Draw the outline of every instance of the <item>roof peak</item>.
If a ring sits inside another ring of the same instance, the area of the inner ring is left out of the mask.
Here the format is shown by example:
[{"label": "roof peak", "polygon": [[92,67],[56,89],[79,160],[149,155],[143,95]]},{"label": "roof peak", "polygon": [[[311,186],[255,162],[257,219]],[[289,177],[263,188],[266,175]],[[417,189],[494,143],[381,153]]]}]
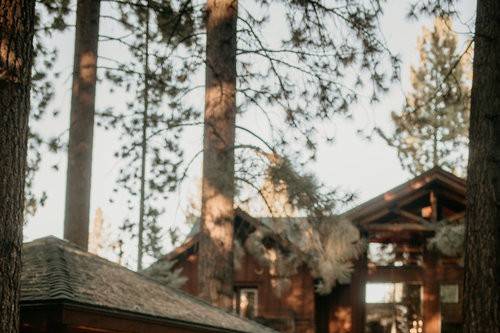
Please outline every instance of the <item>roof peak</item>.
[{"label": "roof peak", "polygon": [[401,197],[417,191],[434,182],[438,182],[457,192],[465,193],[465,179],[457,176],[454,174],[438,166],[432,168],[380,194],[364,202],[341,214],[341,216],[351,219],[355,219],[363,215],[369,214],[371,211],[380,209],[380,207],[388,205],[393,201]]}]

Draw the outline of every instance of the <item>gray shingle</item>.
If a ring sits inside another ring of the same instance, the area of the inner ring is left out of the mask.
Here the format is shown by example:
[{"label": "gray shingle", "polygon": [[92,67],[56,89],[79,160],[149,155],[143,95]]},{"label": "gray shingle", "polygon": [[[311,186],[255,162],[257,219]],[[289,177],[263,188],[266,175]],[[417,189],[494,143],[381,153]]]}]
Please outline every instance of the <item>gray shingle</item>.
[{"label": "gray shingle", "polygon": [[150,279],[109,261],[89,253],[82,251],[72,244],[54,237],[46,237],[23,245],[23,266],[21,284],[21,302],[63,300],[120,310],[169,319],[185,321],[200,325],[204,325],[248,333],[275,332],[271,329],[256,323],[226,312],[178,290],[161,285]]}]

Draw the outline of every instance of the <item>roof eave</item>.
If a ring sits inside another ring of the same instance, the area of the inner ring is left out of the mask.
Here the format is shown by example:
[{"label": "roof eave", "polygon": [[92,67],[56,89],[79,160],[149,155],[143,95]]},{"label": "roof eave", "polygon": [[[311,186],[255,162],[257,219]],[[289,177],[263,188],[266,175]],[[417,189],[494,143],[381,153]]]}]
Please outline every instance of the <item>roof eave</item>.
[{"label": "roof eave", "polygon": [[163,317],[145,314],[98,305],[78,302],[64,298],[56,299],[25,301],[20,302],[21,309],[26,308],[38,308],[52,306],[62,306],[62,310],[70,310],[84,312],[89,312],[101,314],[112,317],[115,317],[137,321],[142,321],[151,324],[161,325],[179,328],[195,330],[201,332],[239,333],[249,333],[244,331],[230,329],[209,325],[191,322],[167,317]]}]

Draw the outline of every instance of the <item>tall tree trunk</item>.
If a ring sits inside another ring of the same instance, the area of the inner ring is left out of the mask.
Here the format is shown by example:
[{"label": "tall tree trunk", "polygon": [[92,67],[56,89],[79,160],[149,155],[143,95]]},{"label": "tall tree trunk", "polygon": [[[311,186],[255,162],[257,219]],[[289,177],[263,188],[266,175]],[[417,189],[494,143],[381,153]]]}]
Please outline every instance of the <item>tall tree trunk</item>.
[{"label": "tall tree trunk", "polygon": [[78,245],[86,251],[88,247],[89,219],[91,184],[92,154],[95,105],[96,78],[100,4],[100,0],[78,0],[77,5],[75,40],[75,49],[69,137],[68,153],[65,214],[64,229],[64,237],[70,241]]},{"label": "tall tree trunk", "polygon": [[143,100],[144,104],[142,124],[141,158],[140,193],[139,221],[138,230],[138,247],[137,270],[141,272],[144,252],[144,227],[145,205],[146,166],[147,146],[148,113],[149,103],[149,51],[150,29],[149,20],[150,22],[150,17],[149,0],[146,9],[146,15],[145,48],[144,71],[144,89]]},{"label": "tall tree trunk", "polygon": [[467,182],[466,244],[465,259],[465,280],[464,299],[465,333],[500,332],[500,2],[496,0],[478,0],[477,7],[475,42],[470,129],[470,152]]},{"label": "tall tree trunk", "polygon": [[0,332],[7,333],[19,332],[19,297],[21,257],[25,175],[26,167],[28,125],[30,106],[30,94],[32,58],[33,54],[32,43],[34,32],[34,0],[0,0]]},{"label": "tall tree trunk", "polygon": [[199,264],[199,295],[215,305],[228,309],[232,308],[233,279],[233,233],[234,211],[233,205],[235,188],[234,183],[234,144],[235,140],[236,88],[236,42],[237,0],[208,0],[207,7],[206,83],[205,98],[204,152],[202,190],[202,213],[201,236],[199,246],[200,259]]}]

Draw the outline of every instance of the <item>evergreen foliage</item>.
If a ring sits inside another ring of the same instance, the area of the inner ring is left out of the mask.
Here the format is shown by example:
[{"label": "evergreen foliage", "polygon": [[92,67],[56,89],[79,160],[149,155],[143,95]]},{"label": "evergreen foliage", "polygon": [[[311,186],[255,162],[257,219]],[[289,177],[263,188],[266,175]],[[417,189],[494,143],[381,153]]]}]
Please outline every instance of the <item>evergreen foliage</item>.
[{"label": "evergreen foliage", "polygon": [[180,268],[174,269],[175,261],[169,261],[162,259],[157,262],[141,272],[143,274],[155,280],[160,284],[174,288],[179,288],[183,286],[188,279],[182,275],[182,269]]},{"label": "evergreen foliage", "polygon": [[[59,50],[55,47],[50,47],[48,42],[54,35],[63,31],[69,27],[66,20],[70,12],[70,0],[40,0],[36,2],[35,21],[35,34],[33,42],[34,54],[32,73],[30,128],[28,136],[28,153],[25,188],[25,220],[36,213],[37,208],[44,205],[47,198],[46,191],[36,192],[33,187],[36,174],[41,165],[44,150],[55,153],[62,149],[62,145],[58,136],[46,137],[36,130],[36,124],[47,117],[55,118],[59,115],[59,111],[50,108],[50,103],[55,96],[54,79],[59,77],[59,72],[54,68]],[[54,164],[53,168],[57,170],[58,166]]]},{"label": "evergreen foliage", "polygon": [[446,256],[453,257],[462,257],[464,253],[465,231],[465,225],[463,220],[457,222],[453,222],[441,221],[435,235],[428,240],[428,247],[431,249],[436,250],[440,253]]},{"label": "evergreen foliage", "polygon": [[407,16],[410,18],[418,19],[421,16],[427,15],[433,17],[451,17],[457,14],[455,6],[454,6],[457,0],[411,0]]},{"label": "evergreen foliage", "polygon": [[[301,223],[305,235],[311,235],[311,239],[304,236],[310,248],[297,248],[289,241],[283,240],[281,252],[260,257],[281,259],[291,263],[296,261],[282,259],[288,253],[301,256],[311,267],[315,275],[323,282],[318,287],[318,291],[325,293],[339,280],[345,281],[348,275],[350,262],[344,258],[355,259],[360,237],[334,255],[330,240],[320,238],[321,230],[325,225],[346,230],[345,225],[331,217],[341,205],[351,201],[354,195],[325,187],[312,174],[296,171],[314,158],[319,140],[333,141],[332,137],[324,136],[318,130],[318,122],[327,123],[338,115],[349,116],[349,107],[358,102],[360,87],[371,87],[371,102],[377,102],[391,81],[398,78],[399,59],[388,51],[378,34],[378,19],[382,12],[381,1],[340,1],[334,5],[326,1],[256,1],[262,8],[269,10],[270,6],[281,6],[287,15],[282,31],[284,36],[277,45],[265,33],[267,24],[274,19],[272,15],[259,15],[259,11],[250,11],[244,6],[239,14],[238,45],[238,98],[240,115],[251,109],[261,113],[271,132],[270,138],[259,136],[255,129],[236,126],[238,132],[250,134],[258,144],[237,144],[235,171],[240,204],[248,204],[255,198],[245,190],[253,190],[259,194],[268,209],[268,214],[274,217],[300,215],[309,217]],[[262,248],[262,236],[253,239],[254,249]],[[394,71],[382,72],[382,67],[388,65]],[[272,259],[268,266],[280,276],[279,269],[273,269]],[[255,59],[261,59],[257,67]],[[342,235],[334,241],[342,240]]]},{"label": "evergreen foliage", "polygon": [[466,168],[468,140],[468,133],[470,106],[470,61],[469,46],[465,53],[459,52],[457,35],[452,31],[451,19],[437,18],[431,31],[424,27],[422,36],[418,42],[418,48],[420,56],[420,66],[411,68],[411,78],[412,88],[406,97],[406,102],[401,112],[393,112],[391,116],[396,130],[391,135],[387,135],[378,128],[378,133],[391,146],[395,147],[402,166],[416,176],[433,167],[438,166],[458,174],[464,174]]},{"label": "evergreen foliage", "polygon": [[[340,220],[330,216],[320,221],[309,218],[287,218],[262,220],[262,225],[247,237],[244,243],[244,250],[255,258],[262,267],[268,269],[274,291],[278,297],[289,291],[291,284],[291,277],[297,273],[297,269],[302,265],[307,266],[313,277],[317,279],[316,292],[322,295],[329,294],[334,286],[338,283],[344,284],[349,283],[353,269],[353,263],[364,251],[366,243],[355,226],[347,220]],[[241,253],[238,258],[242,257]]]},{"label": "evergreen foliage", "polygon": [[[301,223],[303,239],[296,245],[284,236],[280,238],[280,248],[267,249],[263,244],[267,234],[259,229],[247,242],[246,248],[257,258],[266,262],[271,274],[283,283],[275,289],[280,292],[286,289],[288,274],[293,274],[294,262],[304,262],[310,265],[314,275],[325,283],[317,289],[327,293],[338,280],[344,280],[345,268],[350,265],[349,260],[327,258],[326,244],[320,240],[318,226],[327,220],[336,225],[331,216],[338,202],[348,200],[350,195],[343,197],[335,190],[326,189],[309,174],[296,172],[294,168],[315,158],[319,140],[333,140],[316,130],[318,122],[328,123],[337,115],[349,115],[349,107],[359,99],[359,88],[368,85],[371,89],[371,102],[376,102],[387,89],[387,83],[397,78],[399,59],[389,52],[378,36],[378,18],[382,14],[381,1],[339,1],[334,4],[328,1],[253,1],[254,7],[233,5],[238,8],[237,51],[237,116],[242,117],[250,110],[260,113],[271,134],[264,138],[259,135],[259,129],[243,127],[237,117],[235,128],[224,127],[221,132],[228,133],[235,129],[238,134],[247,133],[257,140],[257,144],[242,142],[224,142],[225,147],[235,146],[235,163],[226,169],[234,169],[238,200],[243,203],[251,201],[256,192],[266,200],[265,193],[280,192],[292,208],[283,210],[284,215],[297,209],[310,217]],[[279,37],[266,35],[266,28],[275,18],[270,13],[277,7],[285,12],[285,21],[281,28]],[[227,177],[227,183],[216,187],[224,190],[204,197],[224,196],[233,191],[233,177]],[[222,269],[224,273],[210,271],[205,267],[199,279],[226,275],[231,275],[232,269],[226,266]],[[220,242],[210,244],[206,231],[201,237],[205,243],[225,254]],[[204,216],[219,216],[221,210],[212,206],[213,211],[204,211]],[[210,262],[219,262],[225,258],[214,258],[214,253],[203,253]],[[229,211],[217,221],[230,221],[234,218]],[[388,63],[393,69],[393,73],[385,73],[381,68]],[[277,212],[271,204],[267,203],[271,215]],[[227,231],[223,240],[228,239],[232,233]],[[214,225],[213,221],[204,221],[205,225]],[[262,184],[270,185],[262,192]],[[293,256],[300,256],[303,260],[295,260]],[[234,59],[225,53],[222,57]],[[242,197],[253,190],[246,199]],[[225,151],[217,158],[224,158]],[[226,52],[233,52],[229,46]],[[210,174],[211,180],[217,178]]]},{"label": "evergreen foliage", "polygon": [[[333,4],[328,1],[276,1],[258,0],[254,6],[263,10],[250,10],[243,5],[238,17],[238,90],[239,112],[243,113],[250,109],[261,112],[272,132],[272,139],[267,141],[281,156],[295,154],[294,158],[303,161],[315,157],[318,139],[334,140],[332,137],[325,137],[318,132],[317,122],[327,122],[338,115],[349,116],[349,107],[358,102],[360,87],[365,86],[371,89],[371,102],[376,102],[387,89],[388,83],[397,78],[399,59],[390,53],[378,34],[378,19],[382,14],[382,3],[378,1],[340,1]],[[266,34],[268,26],[275,18],[267,13],[272,9],[276,10],[276,6],[286,14],[278,43]],[[381,69],[386,65],[394,70],[387,72]],[[310,153],[304,154],[303,147]]]},{"label": "evergreen foliage", "polygon": [[[265,34],[265,27],[271,18],[243,8],[239,15],[238,44],[238,110],[241,115],[251,108],[262,112],[272,130],[272,138],[263,140],[266,147],[284,157],[284,152],[297,143],[311,152],[310,157],[314,158],[317,142],[316,122],[331,119],[337,114],[348,114],[348,107],[359,98],[356,88],[366,83],[372,86],[372,102],[385,91],[389,80],[396,78],[398,59],[390,54],[377,36],[377,20],[382,12],[380,2],[348,1],[334,8],[324,1],[278,2],[286,10],[287,32],[279,47],[273,47]],[[141,175],[141,133],[146,118],[148,163],[145,212],[148,254],[159,256],[159,237],[158,218],[164,212],[156,203],[175,187],[182,178],[178,173],[183,157],[178,142],[183,125],[196,124],[197,112],[184,106],[180,99],[191,90],[188,79],[204,61],[197,56],[204,46],[199,37],[204,35],[204,28],[198,24],[203,14],[198,6],[189,1],[152,1],[132,2],[120,1],[115,3],[118,15],[104,19],[120,22],[126,32],[123,36],[101,36],[103,42],[114,42],[127,47],[134,60],[126,64],[114,59],[101,59],[107,69],[105,77],[135,96],[125,112],[109,111],[99,114],[104,118],[100,125],[120,128],[123,145],[117,155],[127,165],[121,170],[116,191],[125,190],[131,197],[129,204],[130,211],[135,213],[136,201],[132,198],[140,196],[140,183],[145,181]],[[292,189],[289,199],[303,208],[326,216],[331,213],[334,199],[348,200],[349,195],[338,197],[335,191],[324,190],[310,174],[298,178],[289,173],[290,178],[275,182],[288,182]],[[257,183],[272,172],[274,178],[286,177],[286,163],[279,163],[268,169],[269,163],[260,164],[261,169],[253,171],[248,165],[259,165],[260,154],[250,156],[244,145],[237,146],[237,180],[241,189],[251,183]],[[149,94],[144,92],[145,25],[146,7],[151,11],[149,39],[151,76],[147,77]],[[122,228],[137,237],[138,229],[135,217],[128,217]],[[394,72],[388,76],[380,70],[386,60],[394,66]],[[144,98],[147,94],[149,101],[149,115],[144,119]],[[256,1],[264,10],[271,5],[268,1]],[[338,26],[342,26],[346,34],[338,34]],[[262,59],[259,66],[255,65],[256,57]],[[254,134],[252,129],[236,128]],[[308,187],[297,190],[306,183]]]},{"label": "evergreen foliage", "polygon": [[[236,145],[236,178],[241,193],[248,193],[248,187],[258,190],[264,181],[282,188],[286,198],[296,210],[310,215],[312,220],[328,219],[339,202],[349,201],[351,195],[339,195],[337,191],[326,189],[311,175],[293,170],[314,157],[320,135],[316,123],[331,120],[337,115],[349,115],[349,107],[359,99],[359,86],[366,85],[371,87],[373,103],[386,91],[389,81],[396,78],[399,60],[389,52],[378,36],[378,19],[382,13],[382,2],[376,0],[364,1],[340,1],[334,5],[326,1],[275,1],[257,0],[250,6],[242,6],[238,18],[238,82],[237,86],[238,114],[243,115],[250,110],[261,113],[271,131],[272,136],[258,139],[260,147],[244,144]],[[103,23],[119,23],[125,33],[117,36],[101,36],[101,43],[115,43],[126,47],[131,61],[125,61],[119,56],[110,60],[100,56],[98,69],[106,71],[104,77],[132,96],[126,110],[111,109],[98,113],[97,125],[109,129],[117,128],[121,134],[122,146],[116,155],[125,166],[121,169],[115,192],[123,191],[130,196],[129,205],[130,213],[135,215],[141,184],[146,183],[144,197],[138,201],[146,203],[144,208],[146,241],[144,251],[156,257],[160,255],[160,231],[158,220],[163,213],[161,202],[185,175],[179,173],[184,157],[178,141],[184,125],[196,125],[199,113],[185,105],[182,99],[195,88],[189,79],[204,62],[202,56],[204,28],[201,23],[205,13],[197,3],[185,0],[144,0],[140,1],[104,1],[112,7],[111,15],[102,15]],[[273,17],[267,13],[271,6],[277,6],[286,12],[283,35],[276,45],[274,37],[269,37],[266,30]],[[136,237],[138,233],[137,217],[130,215],[124,222],[122,229]],[[146,126],[146,177],[142,176],[143,135]],[[237,126],[238,131],[249,133],[257,138],[256,129]],[[69,12],[61,11],[64,15],[58,17],[54,26],[65,27],[64,16]],[[393,73],[383,73],[382,68],[388,64],[393,66]],[[68,2],[61,0],[59,10],[67,8]],[[144,111],[145,95],[148,101],[147,117]],[[60,146],[59,141],[54,140],[54,147]],[[303,154],[303,148],[307,149],[310,154]],[[150,51],[146,52],[146,39]],[[53,5],[60,2],[46,1]],[[320,137],[329,141],[331,137]],[[145,60],[147,52],[150,60]]]},{"label": "evergreen foliage", "polygon": [[[123,30],[120,36],[100,36],[103,41],[125,45],[129,55],[127,62],[120,59],[103,59],[106,79],[114,84],[112,91],[117,87],[134,96],[126,103],[126,110],[109,109],[99,114],[100,120],[97,125],[120,130],[121,148],[114,155],[123,162],[114,192],[123,192],[128,195],[129,215],[124,221],[121,230],[138,239],[138,270],[142,265],[142,256],[147,255],[157,258],[161,256],[165,238],[159,221],[164,211],[162,205],[170,192],[174,191],[181,178],[179,167],[183,160],[183,153],[179,141],[184,126],[194,125],[199,113],[188,106],[182,100],[193,88],[188,78],[201,64],[199,59],[188,55],[195,53],[200,44],[198,37],[194,32],[195,18],[191,1],[144,1],[135,2],[118,2],[114,9],[115,15],[107,19],[119,22]],[[168,231],[173,244],[177,239],[177,231],[171,227]]]}]

